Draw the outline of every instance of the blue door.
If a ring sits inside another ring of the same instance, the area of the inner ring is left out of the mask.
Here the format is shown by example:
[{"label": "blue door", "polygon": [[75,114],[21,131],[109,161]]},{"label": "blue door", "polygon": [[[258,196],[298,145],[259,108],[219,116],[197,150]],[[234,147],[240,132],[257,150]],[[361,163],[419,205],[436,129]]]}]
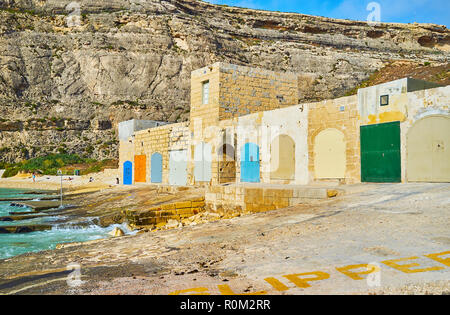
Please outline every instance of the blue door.
[{"label": "blue door", "polygon": [[259,152],[259,148],[257,144],[251,143],[246,143],[241,150],[241,182],[257,183],[260,182],[260,169]]},{"label": "blue door", "polygon": [[151,182],[154,183],[162,183],[162,155],[159,153],[154,153],[151,157]]},{"label": "blue door", "polygon": [[125,161],[123,167],[123,184],[126,185],[132,185],[132,171],[133,165],[132,167],[132,162],[128,161]]}]

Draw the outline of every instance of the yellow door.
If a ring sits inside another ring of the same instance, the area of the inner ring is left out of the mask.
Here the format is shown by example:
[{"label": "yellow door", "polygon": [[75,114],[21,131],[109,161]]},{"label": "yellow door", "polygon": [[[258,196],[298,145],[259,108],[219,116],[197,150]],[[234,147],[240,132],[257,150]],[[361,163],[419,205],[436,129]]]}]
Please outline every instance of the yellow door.
[{"label": "yellow door", "polygon": [[314,147],[314,161],[315,179],[336,179],[345,178],[346,166],[346,147],[343,133],[336,129],[326,129],[316,136]]},{"label": "yellow door", "polygon": [[417,121],[410,129],[407,135],[407,168],[406,173],[408,181],[413,182],[450,182],[450,116],[430,116]]},{"label": "yellow door", "polygon": [[273,140],[271,147],[271,179],[290,180],[295,179],[295,142],[290,136],[286,135],[280,135]]}]

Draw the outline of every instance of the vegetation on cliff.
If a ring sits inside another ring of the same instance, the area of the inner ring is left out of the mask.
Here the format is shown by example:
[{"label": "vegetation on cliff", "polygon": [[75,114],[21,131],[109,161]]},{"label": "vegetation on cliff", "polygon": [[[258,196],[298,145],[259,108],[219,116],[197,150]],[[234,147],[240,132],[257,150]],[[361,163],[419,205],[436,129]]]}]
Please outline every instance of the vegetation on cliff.
[{"label": "vegetation on cliff", "polygon": [[358,89],[372,86],[407,77],[410,77],[436,83],[445,86],[450,84],[450,63],[444,64],[433,64],[429,62],[420,63],[404,61],[394,61],[396,62],[391,62],[386,66],[376,71],[370,75],[368,79],[346,93],[347,96],[357,94]]},{"label": "vegetation on cliff", "polygon": [[98,161],[88,158],[82,158],[74,154],[53,154],[11,164],[0,163],[0,167],[5,169],[3,176],[5,178],[14,176],[21,172],[30,173],[37,172],[44,175],[56,175],[58,170],[62,170],[64,175],[73,175],[75,170],[80,170],[80,174],[83,175],[102,171],[106,168],[117,168],[117,161],[108,159],[102,161]]}]

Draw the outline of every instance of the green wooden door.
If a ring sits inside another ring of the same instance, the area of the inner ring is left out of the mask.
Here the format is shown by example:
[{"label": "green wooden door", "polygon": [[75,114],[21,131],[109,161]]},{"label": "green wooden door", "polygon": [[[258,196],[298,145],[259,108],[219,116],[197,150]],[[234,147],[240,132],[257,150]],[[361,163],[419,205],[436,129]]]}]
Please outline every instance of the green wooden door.
[{"label": "green wooden door", "polygon": [[389,123],[365,126],[361,126],[361,176],[362,182],[401,182],[401,163],[400,140],[400,122]]}]

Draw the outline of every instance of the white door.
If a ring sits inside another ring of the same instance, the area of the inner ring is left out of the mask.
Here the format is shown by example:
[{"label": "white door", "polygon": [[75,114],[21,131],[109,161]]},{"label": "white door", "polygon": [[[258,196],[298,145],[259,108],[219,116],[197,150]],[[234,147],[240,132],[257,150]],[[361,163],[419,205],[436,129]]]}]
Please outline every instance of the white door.
[{"label": "white door", "polygon": [[169,162],[169,184],[176,186],[187,186],[187,165],[188,157],[187,150],[181,150],[179,151],[170,151]]},{"label": "white door", "polygon": [[210,144],[204,143],[202,142],[195,147],[194,158],[194,163],[195,167],[194,170],[195,182],[210,182],[212,177],[212,162],[211,164],[212,156],[212,149]]}]

